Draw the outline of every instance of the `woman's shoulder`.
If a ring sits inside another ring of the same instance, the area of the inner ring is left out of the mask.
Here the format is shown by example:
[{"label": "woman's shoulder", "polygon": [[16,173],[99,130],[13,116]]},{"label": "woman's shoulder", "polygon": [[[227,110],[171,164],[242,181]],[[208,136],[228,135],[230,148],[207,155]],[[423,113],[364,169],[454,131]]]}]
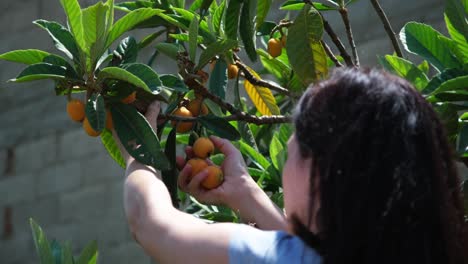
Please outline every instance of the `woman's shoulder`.
[{"label": "woman's shoulder", "polygon": [[231,236],[229,248],[229,263],[314,263],[321,263],[321,257],[315,250],[307,246],[299,237],[291,235],[283,231],[264,231],[245,225],[238,225],[233,231]]}]

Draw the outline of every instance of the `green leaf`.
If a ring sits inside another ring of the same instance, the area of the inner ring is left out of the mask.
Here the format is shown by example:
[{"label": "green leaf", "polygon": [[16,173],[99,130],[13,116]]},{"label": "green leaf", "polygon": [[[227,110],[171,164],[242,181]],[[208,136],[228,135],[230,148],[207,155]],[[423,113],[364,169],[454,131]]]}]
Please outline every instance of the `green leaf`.
[{"label": "green leaf", "polygon": [[463,76],[468,74],[468,72],[456,68],[454,69],[448,69],[439,74],[432,78],[432,79],[426,87],[422,92],[424,94],[429,94],[433,92],[435,90],[443,83],[451,79]]},{"label": "green leaf", "polygon": [[[182,41],[189,42],[189,35],[185,33],[181,33],[179,34],[169,34],[171,38],[173,38],[177,40]],[[196,41],[197,39],[197,44],[202,44],[204,42],[204,38],[201,36],[197,36]]]},{"label": "green leaf", "polygon": [[[270,89],[260,86],[251,84],[248,80],[244,80],[244,86],[246,91],[253,103],[259,112],[263,115],[279,115],[280,113],[279,107],[277,106],[275,98],[272,93]],[[250,68],[248,68],[249,72],[258,79],[261,79],[259,75],[254,71]]]},{"label": "green leaf", "polygon": [[237,46],[237,41],[228,39],[224,40],[221,40],[213,43],[208,46],[207,47],[201,54],[197,65],[195,69],[196,70],[198,70],[204,67],[211,60],[217,55],[223,54],[224,53],[228,51]]},{"label": "green leaf", "polygon": [[73,36],[70,31],[57,22],[53,22],[44,20],[37,20],[32,23],[36,24],[48,32],[52,39],[57,49],[65,53],[67,57],[73,60],[78,63],[80,62],[80,54],[78,46]]},{"label": "green leaf", "polygon": [[62,258],[61,260],[62,254],[62,250],[61,246],[57,240],[56,242],[55,238],[51,243],[50,241],[50,245],[52,252],[52,253],[54,260],[54,264],[62,264]]},{"label": "green leaf", "polygon": [[220,32],[221,29],[222,31],[221,25],[222,19],[224,15],[224,12],[226,8],[226,1],[228,0],[222,0],[221,4],[218,7],[215,11],[213,15],[212,22],[213,27],[214,31],[217,35],[221,35]]},{"label": "green leaf", "polygon": [[185,93],[189,91],[188,87],[185,84],[180,78],[174,75],[167,74],[165,75],[160,75],[159,77],[162,83],[165,87],[168,87],[175,90],[175,91]]},{"label": "green leaf", "polygon": [[271,166],[271,163],[260,153],[253,148],[248,144],[242,141],[239,141],[240,151],[241,153],[245,155],[259,168],[263,170],[269,169],[267,168]]},{"label": "green leaf", "polygon": [[450,24],[450,27],[448,27],[449,32],[453,39],[458,42],[466,44],[468,40],[468,24],[467,20],[466,15],[463,11],[463,7],[459,0],[446,0],[445,10],[444,15],[445,13],[445,18],[447,25]]},{"label": "green leaf", "polygon": [[176,136],[176,128],[173,128],[167,137],[165,148],[164,152],[170,163],[172,169],[162,171],[162,175],[163,181],[167,188],[171,196],[171,199],[175,207],[178,207],[177,188],[177,178],[176,153],[176,143],[177,145]]},{"label": "green leaf", "polygon": [[450,51],[450,46],[447,45],[447,42],[440,40],[445,37],[430,26],[424,24],[413,22],[408,22],[403,28],[400,33],[400,38],[406,50],[410,52],[418,55],[429,61],[432,65],[440,71],[442,71],[447,68],[456,68],[461,66]]},{"label": "green leaf", "polygon": [[291,71],[290,67],[281,61],[277,59],[270,56],[266,51],[262,49],[258,49],[257,52],[259,54],[263,67],[270,73],[277,78],[278,81],[283,85],[287,82],[291,75]]},{"label": "green leaf", "polygon": [[270,143],[269,151],[270,157],[274,166],[277,170],[282,171],[286,158],[285,153],[287,153],[283,145],[279,139],[278,133],[275,133],[272,138],[271,145]]},{"label": "green leaf", "polygon": [[254,24],[254,20],[253,22],[254,16],[253,11],[251,8],[252,3],[257,3],[252,0],[244,0],[242,8],[240,17],[239,30],[241,39],[244,45],[245,50],[250,60],[254,63],[257,59],[257,56],[255,43]]},{"label": "green leaf", "polygon": [[[286,10],[290,11],[297,10],[302,10],[304,7],[304,1],[300,0],[289,0],[284,3],[283,3],[279,9],[282,10]],[[313,2],[314,6],[317,10],[322,11],[336,10],[339,8],[334,7],[324,4],[316,2]]]},{"label": "green leaf", "polygon": [[97,262],[98,255],[97,242],[94,240],[93,240],[84,248],[77,261],[76,264],[96,264]]},{"label": "green leaf", "polygon": [[97,78],[99,82],[103,82],[106,79],[114,79],[124,81],[143,89],[149,92],[151,92],[150,88],[147,85],[144,81],[130,72],[124,69],[116,67],[107,67],[98,73],[98,74]]},{"label": "green leaf", "polygon": [[258,30],[265,20],[270,10],[272,0],[258,0],[257,12],[256,17],[256,30]]},{"label": "green leaf", "polygon": [[179,44],[167,43],[157,43],[155,47],[157,50],[169,57],[175,60],[177,59],[177,56],[180,50],[180,46]]},{"label": "green leaf", "polygon": [[123,68],[144,82],[148,88],[148,89],[142,88],[149,92],[155,95],[160,93],[161,91],[162,83],[157,73],[150,67],[144,64],[138,63],[133,63],[129,64],[126,64],[122,66]]},{"label": "green leaf", "polygon": [[199,121],[201,125],[212,131],[213,133],[222,138],[225,138],[232,141],[239,140],[240,136],[239,132],[227,121],[223,118],[209,114],[207,115],[198,117],[198,121]]},{"label": "green leaf", "polygon": [[16,78],[11,80],[15,82],[25,82],[37,80],[48,79],[65,79],[65,75],[68,73],[65,67],[55,65],[48,63],[38,63],[29,66],[22,71]]},{"label": "green leaf", "polygon": [[[198,15],[182,8],[173,8],[173,10],[177,12],[177,16],[173,15],[169,16],[173,19],[177,19],[178,23],[183,25],[183,29],[188,30],[190,24],[194,17],[195,16],[199,17],[198,16]],[[211,33],[209,29],[208,24],[205,20],[200,20],[202,19],[198,18],[199,24],[199,33],[207,42],[207,44],[216,41],[216,37],[212,34]]]},{"label": "green leaf", "polygon": [[104,100],[100,94],[99,93],[95,93],[91,95],[86,104],[85,110],[86,116],[91,126],[95,131],[100,132],[105,128],[106,120],[106,111],[105,107]]},{"label": "green leaf", "polygon": [[67,241],[63,247],[62,249],[61,262],[63,264],[74,264],[74,261],[71,246],[69,242]]},{"label": "green leaf", "polygon": [[302,81],[305,86],[320,78],[328,75],[327,57],[324,48],[320,42],[323,32],[323,23],[320,15],[317,10],[313,9],[309,5],[305,5],[304,9],[299,14],[296,18],[293,25],[288,29],[288,39],[295,41],[287,41],[286,45],[287,55],[290,63],[294,71]]},{"label": "green leaf", "polygon": [[223,60],[217,60],[213,69],[213,70],[210,75],[209,84],[209,91],[218,96],[222,99],[224,100],[227,86],[227,65],[225,61]]},{"label": "green leaf", "polygon": [[62,6],[67,16],[68,24],[69,28],[73,35],[75,40],[82,51],[85,51],[87,48],[84,34],[85,35],[83,26],[82,13],[78,0],[60,0]]},{"label": "green leaf", "polygon": [[388,64],[391,68],[386,69],[403,78],[404,78],[410,82],[420,91],[426,87],[429,81],[426,75],[416,66],[411,62],[401,58],[397,56],[387,55],[384,58]]},{"label": "green leaf", "polygon": [[452,91],[461,90],[468,90],[468,75],[460,77],[458,77],[447,81],[441,84],[432,94],[436,94],[442,92]]},{"label": "green leaf", "polygon": [[16,50],[4,53],[0,55],[0,59],[13,62],[21,63],[29,65],[38,63],[43,62],[44,58],[51,55],[50,53],[41,50],[31,49],[27,49],[25,50]]},{"label": "green leaf", "polygon": [[161,147],[158,139],[154,131],[144,116],[137,111],[134,107],[122,104],[116,104],[111,109],[115,129],[119,138],[123,145],[130,155],[140,162],[147,165],[153,166],[159,170],[166,170],[170,168],[170,164]]},{"label": "green leaf", "polygon": [[118,64],[125,64],[132,63],[136,62],[138,53],[138,45],[136,41],[133,37],[130,36],[122,40],[117,48],[114,52],[113,56],[118,58],[116,59],[121,62]]},{"label": "green leaf", "polygon": [[197,16],[194,16],[193,19],[190,24],[189,29],[189,55],[192,62],[195,62],[196,56],[197,47],[198,27],[198,21]]},{"label": "green leaf", "polygon": [[82,10],[82,15],[84,34],[87,49],[85,50],[89,57],[87,63],[88,71],[94,70],[97,61],[102,55],[102,54],[107,47],[105,47],[108,30],[107,24],[108,6],[99,1],[94,5],[88,7]]},{"label": "green leaf", "polygon": [[36,249],[38,255],[40,259],[42,264],[45,264],[54,263],[54,259],[53,257],[51,248],[49,243],[41,227],[31,218],[29,220]]},{"label": "green leaf", "polygon": [[148,8],[141,8],[130,12],[116,22],[111,28],[106,43],[105,48],[109,47],[112,43],[124,33],[132,29],[140,23],[156,15],[161,14],[163,10]]},{"label": "green leaf", "polygon": [[279,131],[279,139],[284,145],[284,147],[287,147],[287,143],[294,131],[294,128],[292,124],[281,124]]},{"label": "green leaf", "polygon": [[240,16],[239,15],[241,11],[241,1],[237,0],[229,0],[227,10],[226,8],[224,27],[224,31],[228,39],[237,40],[237,35],[239,24],[239,20]]},{"label": "green leaf", "polygon": [[429,74],[429,64],[425,59],[422,63],[417,66],[426,76]]},{"label": "green leaf", "polygon": [[115,8],[117,9],[125,12],[129,12],[140,8],[149,8],[154,7],[155,4],[154,1],[146,1],[138,0],[136,1],[124,2],[116,4]]},{"label": "green leaf", "polygon": [[166,31],[167,30],[163,29],[159,31],[158,31],[147,36],[141,40],[138,44],[138,48],[139,50],[143,49],[153,42],[153,41],[166,32]]},{"label": "green leaf", "polygon": [[110,156],[116,161],[119,166],[125,169],[126,167],[125,161],[116,142],[113,137],[112,132],[107,129],[104,129],[101,134],[101,141]]}]

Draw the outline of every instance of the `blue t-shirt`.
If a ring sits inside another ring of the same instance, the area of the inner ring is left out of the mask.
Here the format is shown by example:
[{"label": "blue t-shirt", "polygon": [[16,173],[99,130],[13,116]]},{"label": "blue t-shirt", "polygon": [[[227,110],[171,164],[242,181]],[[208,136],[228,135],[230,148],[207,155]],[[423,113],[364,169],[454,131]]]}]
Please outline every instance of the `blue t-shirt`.
[{"label": "blue t-shirt", "polygon": [[229,263],[233,264],[262,263],[268,264],[277,263],[300,263],[321,264],[321,257],[315,250],[307,246],[299,237],[291,235],[282,231],[264,231],[245,225],[239,225],[236,230],[232,233],[229,248]]}]

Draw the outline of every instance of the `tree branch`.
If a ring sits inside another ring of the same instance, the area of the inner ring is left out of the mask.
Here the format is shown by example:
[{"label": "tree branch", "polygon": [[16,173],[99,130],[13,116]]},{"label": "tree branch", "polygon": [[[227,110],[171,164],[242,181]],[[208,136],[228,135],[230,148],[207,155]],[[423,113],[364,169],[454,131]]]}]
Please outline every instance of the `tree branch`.
[{"label": "tree branch", "polygon": [[389,37],[391,41],[396,53],[399,57],[403,58],[403,54],[400,47],[396,37],[393,29],[384,11],[377,0],[370,0],[373,6],[380,18]]},{"label": "tree branch", "polygon": [[339,11],[340,13],[345,26],[348,39],[350,45],[352,50],[352,54],[354,59],[355,66],[358,67],[360,66],[359,58],[354,40],[353,34],[348,15],[348,11],[344,6],[342,9],[341,7]]},{"label": "tree branch", "polygon": [[341,62],[339,62],[339,61],[333,53],[328,45],[327,45],[322,39],[321,42],[329,58],[333,61],[336,66],[337,67],[341,67],[343,66]]},{"label": "tree branch", "polygon": [[[223,117],[226,121],[244,121],[250,123],[257,124],[255,125],[267,124],[290,123],[293,119],[289,116],[278,115],[268,116],[255,116],[240,112],[244,114],[235,114]],[[157,119],[164,120],[169,120],[187,122],[194,122],[199,119],[196,117],[183,117],[174,115],[170,115],[160,114]]]}]

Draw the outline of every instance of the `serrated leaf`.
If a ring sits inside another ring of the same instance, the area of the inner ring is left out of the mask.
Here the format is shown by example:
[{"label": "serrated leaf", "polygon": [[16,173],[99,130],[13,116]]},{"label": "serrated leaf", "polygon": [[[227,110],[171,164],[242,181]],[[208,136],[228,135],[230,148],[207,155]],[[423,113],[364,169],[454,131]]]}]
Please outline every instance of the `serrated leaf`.
[{"label": "serrated leaf", "polygon": [[98,59],[99,59],[106,48],[105,45],[108,32],[107,29],[107,24],[108,6],[99,1],[94,5],[88,7],[82,10],[83,28],[85,33],[84,36],[86,43],[87,49],[85,50],[88,55],[88,71],[94,70],[95,65]]},{"label": "serrated leaf", "polygon": [[106,111],[105,107],[104,100],[100,94],[98,93],[94,93],[96,94],[91,95],[86,104],[85,110],[86,116],[91,126],[95,131],[100,132],[105,128],[106,120]]},{"label": "serrated leaf", "polygon": [[224,101],[226,92],[227,84],[227,65],[225,61],[221,60],[217,60],[213,69],[213,70],[210,75],[209,84],[209,91],[218,96],[222,99],[223,99]]},{"label": "serrated leaf", "polygon": [[138,63],[133,63],[129,64],[126,64],[121,67],[134,75],[145,83],[148,88],[149,89],[144,89],[147,91],[155,95],[160,93],[161,92],[162,84],[161,80],[159,78],[158,74],[150,67],[144,64]]},{"label": "serrated leaf", "polygon": [[218,7],[215,11],[213,15],[212,22],[213,27],[214,31],[217,35],[221,35],[220,32],[221,34],[220,30],[222,29],[221,25],[222,21],[222,17],[223,18],[227,0],[222,0],[222,1]]},{"label": "serrated leaf", "polygon": [[239,15],[241,10],[241,6],[242,2],[238,0],[229,0],[225,15],[224,30],[225,33],[228,39],[237,40],[237,35],[239,24],[239,20],[240,16]]},{"label": "serrated leaf", "polygon": [[87,49],[84,32],[81,7],[80,6],[78,0],[60,0],[62,6],[67,16],[68,24],[69,28],[73,35],[75,40],[83,52]]},{"label": "serrated leaf", "polygon": [[4,53],[0,55],[0,59],[13,62],[26,64],[29,65],[38,63],[43,62],[44,58],[51,55],[50,53],[41,50],[31,49],[27,49],[25,50],[16,50]]},{"label": "serrated leaf", "polygon": [[82,252],[78,258],[76,262],[76,264],[96,264],[98,255],[97,242],[94,240],[93,240],[84,248]]},{"label": "serrated leaf", "polygon": [[36,63],[38,64],[33,64],[24,69],[16,78],[11,80],[15,82],[25,82],[46,79],[65,79],[66,77],[67,71],[65,67],[61,66],[54,65],[49,63]]},{"label": "serrated leaf", "polygon": [[116,104],[111,109],[115,129],[119,138],[123,145],[130,155],[140,162],[147,165],[153,166],[159,170],[166,170],[170,168],[170,164],[161,147],[158,139],[154,131],[144,116],[137,111],[134,107],[122,104]]},{"label": "serrated leaf", "polygon": [[468,90],[468,75],[460,77],[458,77],[447,81],[441,84],[432,94],[435,94],[443,92],[461,90]]},{"label": "serrated leaf", "polygon": [[[253,103],[259,112],[263,115],[279,115],[280,113],[279,107],[277,106],[276,101],[272,93],[268,88],[254,85],[247,80],[244,81],[244,86],[247,93],[251,99]],[[258,79],[261,79],[259,75],[254,71],[248,67],[249,72]]]},{"label": "serrated leaf", "polygon": [[251,3],[256,3],[252,0],[244,0],[243,3],[240,17],[239,30],[241,39],[244,45],[245,50],[249,58],[254,63],[257,59],[255,40],[253,16],[253,10],[250,9]]},{"label": "serrated leaf", "polygon": [[403,28],[400,33],[400,38],[405,49],[410,52],[418,55],[429,61],[432,65],[440,71],[442,71],[447,68],[458,68],[460,65],[456,59],[450,51],[452,49],[447,44],[447,42],[440,40],[445,37],[430,26],[415,22],[408,22]]},{"label": "serrated leaf", "polygon": [[78,46],[73,36],[70,31],[57,22],[53,22],[44,20],[37,20],[32,23],[36,24],[48,32],[52,39],[57,49],[65,53],[67,57],[79,63],[80,61],[80,54]]},{"label": "serrated leaf", "polygon": [[240,149],[239,147],[240,152],[250,158],[251,161],[259,168],[266,171],[271,164],[264,156],[249,145],[243,141],[239,141],[239,143]]},{"label": "serrated leaf", "polygon": [[224,53],[228,51],[237,46],[237,41],[228,39],[224,39],[226,40],[221,40],[213,43],[208,46],[207,47],[200,55],[200,57],[197,65],[195,69],[196,70],[203,68],[206,64],[216,56]]},{"label": "serrated leaf", "polygon": [[149,92],[151,92],[151,90],[144,81],[139,78],[130,72],[124,69],[116,67],[106,67],[98,73],[98,74],[97,78],[100,83],[106,79],[114,79],[124,81],[143,89]]},{"label": "serrated leaf", "polygon": [[132,11],[127,14],[116,22],[111,28],[107,39],[105,47],[109,47],[112,43],[124,33],[132,29],[140,23],[156,15],[162,14],[163,10],[148,8],[141,8]]},{"label": "serrated leaf", "polygon": [[49,243],[41,227],[31,218],[29,220],[32,233],[34,242],[35,243],[36,251],[40,259],[42,264],[49,263],[54,263],[54,259],[53,257],[51,248]]},{"label": "serrated leaf", "polygon": [[199,123],[203,126],[210,130],[216,135],[222,138],[224,138],[233,141],[237,140],[241,137],[240,136],[239,132],[227,121],[223,118],[209,114],[208,115],[200,116],[198,118]]},{"label": "serrated leaf", "polygon": [[410,82],[420,91],[426,87],[429,81],[427,77],[417,66],[410,62],[397,56],[387,55],[384,58],[390,66],[390,68],[386,69],[403,78],[404,78]]},{"label": "serrated leaf", "polygon": [[117,164],[124,169],[126,168],[125,160],[124,159],[117,144],[114,139],[112,133],[108,129],[104,129],[101,134],[101,141],[108,153]]},{"label": "serrated leaf", "polygon": [[198,29],[198,20],[196,16],[194,16],[193,19],[190,24],[189,29],[189,55],[192,62],[194,62],[196,58],[197,45]]},{"label": "serrated leaf", "polygon": [[119,45],[113,54],[120,62],[120,64],[125,64],[132,63],[136,62],[138,53],[138,45],[136,41],[133,37],[129,36],[121,41]]},{"label": "serrated leaf", "polygon": [[270,10],[271,4],[272,4],[272,0],[258,0],[258,3],[256,17],[256,30],[258,30],[265,20]]},{"label": "serrated leaf", "polygon": [[323,23],[320,15],[317,10],[313,9],[310,5],[305,5],[304,9],[299,14],[296,18],[293,25],[288,30],[288,39],[293,40],[286,43],[287,56],[294,71],[302,81],[305,86],[307,86],[318,79],[328,75],[327,57],[324,48],[320,42],[323,32]]}]

